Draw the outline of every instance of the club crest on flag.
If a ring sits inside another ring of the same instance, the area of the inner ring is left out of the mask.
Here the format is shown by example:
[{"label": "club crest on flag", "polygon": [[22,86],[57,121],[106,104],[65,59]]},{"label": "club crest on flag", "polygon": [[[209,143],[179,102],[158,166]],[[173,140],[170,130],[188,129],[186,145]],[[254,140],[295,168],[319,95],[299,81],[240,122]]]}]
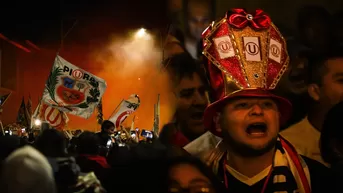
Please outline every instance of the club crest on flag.
[{"label": "club crest on flag", "polygon": [[57,129],[62,129],[67,124],[68,120],[68,118],[64,112],[61,112],[61,111],[46,104],[42,104],[39,114],[40,119],[44,120],[50,124],[51,126]]},{"label": "club crest on flag", "polygon": [[70,63],[61,57],[57,56],[54,63],[53,67],[46,84],[43,96],[43,101],[49,105],[62,111],[79,116],[85,118],[89,118],[100,101],[101,98],[105,91],[106,87],[106,82],[102,79]]},{"label": "club crest on flag", "polygon": [[69,119],[66,113],[61,111],[58,109],[48,105],[42,101],[41,100],[36,108],[32,118],[34,119],[31,122],[31,127],[35,124],[34,121],[38,120],[47,122],[50,126],[56,129],[63,130],[67,124],[69,120]]}]

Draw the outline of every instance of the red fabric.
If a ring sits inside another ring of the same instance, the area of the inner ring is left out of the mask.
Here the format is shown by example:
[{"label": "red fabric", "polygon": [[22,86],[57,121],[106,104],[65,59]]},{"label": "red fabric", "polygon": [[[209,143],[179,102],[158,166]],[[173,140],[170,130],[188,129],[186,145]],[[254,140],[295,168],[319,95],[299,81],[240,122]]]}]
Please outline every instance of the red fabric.
[{"label": "red fabric", "polygon": [[305,193],[311,193],[311,189],[308,181],[306,176],[299,158],[299,155],[296,150],[291,144],[291,143],[286,140],[280,136],[279,135],[281,143],[283,147],[284,148],[285,148],[291,159],[294,163],[298,172],[302,183],[304,187]]},{"label": "red fabric", "polygon": [[175,131],[177,132],[173,135],[172,140],[171,142],[173,143],[171,144],[179,147],[183,147],[189,143],[190,141],[186,138],[188,137],[185,137],[181,131]]},{"label": "red fabric", "polygon": [[79,156],[85,157],[90,160],[97,162],[99,164],[104,168],[110,168],[110,166],[107,162],[106,158],[102,156],[96,155],[89,155],[83,154]]},{"label": "red fabric", "polygon": [[266,29],[270,27],[271,21],[270,17],[266,14],[261,9],[257,9],[254,14],[251,14],[249,15],[253,17],[250,19],[248,18],[249,14],[243,9],[234,9],[232,10],[233,14],[230,15],[228,19],[229,19],[229,24],[236,28],[242,29],[249,25],[250,26],[255,29],[259,30],[260,29]]}]

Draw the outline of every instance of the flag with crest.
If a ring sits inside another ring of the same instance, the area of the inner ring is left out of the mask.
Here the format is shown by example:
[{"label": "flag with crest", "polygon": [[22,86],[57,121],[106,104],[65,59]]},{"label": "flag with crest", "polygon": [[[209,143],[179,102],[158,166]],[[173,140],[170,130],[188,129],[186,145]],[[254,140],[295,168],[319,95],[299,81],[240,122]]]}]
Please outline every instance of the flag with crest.
[{"label": "flag with crest", "polygon": [[114,123],[116,128],[119,129],[122,122],[124,122],[127,117],[137,110],[137,109],[140,105],[140,99],[138,95],[134,94],[132,94],[127,100],[123,100],[119,105],[118,109],[109,119],[110,121]]},{"label": "flag with crest", "polygon": [[91,116],[103,95],[107,86],[104,80],[72,64],[61,57],[60,56],[56,56],[51,72],[46,83],[42,99],[42,101],[48,105],[63,111],[80,117],[87,118]]}]

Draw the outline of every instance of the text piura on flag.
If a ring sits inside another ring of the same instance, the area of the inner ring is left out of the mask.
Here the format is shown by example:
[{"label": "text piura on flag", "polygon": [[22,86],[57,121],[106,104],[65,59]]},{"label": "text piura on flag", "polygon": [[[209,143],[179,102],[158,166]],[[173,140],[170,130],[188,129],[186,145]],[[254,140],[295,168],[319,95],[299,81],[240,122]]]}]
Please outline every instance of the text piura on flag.
[{"label": "text piura on flag", "polygon": [[92,114],[95,108],[98,104],[106,89],[106,82],[102,79],[72,64],[61,57],[57,55],[54,62],[53,66],[45,86],[42,101],[48,105],[58,109],[62,111],[81,117],[85,118],[89,118]]}]

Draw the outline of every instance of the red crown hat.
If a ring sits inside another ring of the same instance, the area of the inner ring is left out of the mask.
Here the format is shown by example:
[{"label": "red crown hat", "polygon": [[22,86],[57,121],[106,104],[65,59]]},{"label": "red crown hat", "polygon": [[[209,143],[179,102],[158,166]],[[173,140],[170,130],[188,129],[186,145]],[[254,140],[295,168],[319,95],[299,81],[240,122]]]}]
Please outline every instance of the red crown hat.
[{"label": "red crown hat", "polygon": [[281,116],[280,124],[284,124],[290,117],[292,108],[291,104],[288,100],[270,93],[277,84],[287,68],[289,61],[289,57],[286,48],[286,42],[267,14],[258,8],[254,13],[249,14],[243,9],[234,9],[231,11],[227,12],[226,16],[217,22],[213,22],[203,33],[203,53],[209,62],[207,67],[210,83],[214,91],[215,102],[209,105],[204,114],[204,123],[215,135],[221,135],[215,131],[213,119],[216,114],[224,104],[228,100],[239,97],[265,97],[274,99],[277,102]]}]

